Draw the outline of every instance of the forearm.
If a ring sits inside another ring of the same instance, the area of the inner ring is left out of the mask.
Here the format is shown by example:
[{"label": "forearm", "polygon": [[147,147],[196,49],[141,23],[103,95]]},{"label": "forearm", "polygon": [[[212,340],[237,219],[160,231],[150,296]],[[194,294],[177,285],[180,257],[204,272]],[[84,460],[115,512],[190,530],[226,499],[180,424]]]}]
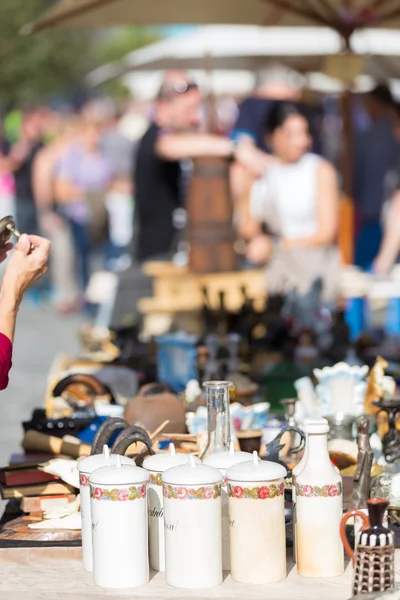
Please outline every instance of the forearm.
[{"label": "forearm", "polygon": [[0,294],[0,333],[4,334],[12,343],[14,340],[16,321],[17,316],[22,297],[11,289],[7,289],[5,285],[3,284]]},{"label": "forearm", "polygon": [[48,212],[52,209],[53,205],[53,200],[54,202],[52,191],[51,189],[47,189],[47,186],[34,185],[34,197],[35,203],[37,210],[40,214]]},{"label": "forearm", "polygon": [[224,137],[210,134],[171,134],[160,138],[157,143],[156,150],[161,157],[167,160],[179,160],[204,157],[208,156],[229,157],[232,151],[232,146],[230,140]]},{"label": "forearm", "polygon": [[387,264],[393,265],[396,260],[400,250],[400,229],[398,225],[398,219],[396,215],[396,218],[389,218],[385,230],[384,235],[378,255],[379,258],[383,258]]},{"label": "forearm", "polygon": [[79,200],[83,194],[82,190],[70,182],[66,180],[55,181],[54,188],[54,196],[57,201],[61,204],[73,202]]},{"label": "forearm", "polygon": [[273,156],[260,150],[252,143],[248,143],[239,144],[235,155],[238,162],[247,169],[248,169],[252,176],[257,178],[262,176],[272,164],[276,163],[277,159]]},{"label": "forearm", "polygon": [[12,162],[8,157],[4,156],[0,157],[0,172],[3,173],[11,173],[14,169],[13,163]]},{"label": "forearm", "polygon": [[237,202],[235,213],[235,218],[237,230],[240,236],[247,240],[254,238],[262,233],[262,229],[261,225],[257,220],[253,218],[250,211],[249,202],[249,198],[244,198]]},{"label": "forearm", "polygon": [[283,238],[282,242],[283,246],[290,249],[295,248],[316,247],[327,246],[333,244],[335,240],[335,231],[321,231],[313,235],[305,237],[297,238]]}]

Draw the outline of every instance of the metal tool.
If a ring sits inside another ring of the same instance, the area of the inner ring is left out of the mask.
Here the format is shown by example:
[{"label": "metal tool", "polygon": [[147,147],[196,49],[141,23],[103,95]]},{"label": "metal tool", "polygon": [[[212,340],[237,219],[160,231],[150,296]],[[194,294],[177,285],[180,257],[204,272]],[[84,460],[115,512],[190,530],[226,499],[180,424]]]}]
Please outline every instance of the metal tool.
[{"label": "metal tool", "polygon": [[[19,240],[21,234],[16,227],[15,219],[11,216],[7,216],[0,220],[0,247],[5,246],[8,242],[13,234]],[[35,246],[31,243],[30,251],[34,250]]]}]

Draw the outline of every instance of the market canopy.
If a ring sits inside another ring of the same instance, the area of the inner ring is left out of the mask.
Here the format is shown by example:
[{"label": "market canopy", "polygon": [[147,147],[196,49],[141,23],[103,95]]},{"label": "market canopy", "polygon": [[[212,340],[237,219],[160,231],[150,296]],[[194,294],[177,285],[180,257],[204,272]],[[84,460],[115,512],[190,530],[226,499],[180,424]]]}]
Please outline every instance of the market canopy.
[{"label": "market canopy", "polygon": [[25,34],[65,24],[74,27],[90,27],[165,24],[242,24],[292,26],[322,26],[334,29],[347,39],[354,30],[366,27],[400,28],[400,3],[396,0],[167,0],[62,0],[35,23],[25,29]]},{"label": "market canopy", "polygon": [[[307,27],[292,28],[225,25],[211,25],[198,28],[190,32],[152,44],[128,54],[120,60],[102,66],[89,73],[88,82],[95,86],[131,71],[145,71],[177,68],[182,69],[217,69],[222,70],[233,69],[256,71],[265,67],[272,62],[285,64],[302,72],[324,70],[323,57],[339,55],[344,49],[344,42],[338,33],[329,28]],[[367,29],[353,33],[350,44],[355,53],[365,58],[362,71],[366,74],[375,77],[379,73],[387,79],[400,77],[400,34],[396,31]]]}]

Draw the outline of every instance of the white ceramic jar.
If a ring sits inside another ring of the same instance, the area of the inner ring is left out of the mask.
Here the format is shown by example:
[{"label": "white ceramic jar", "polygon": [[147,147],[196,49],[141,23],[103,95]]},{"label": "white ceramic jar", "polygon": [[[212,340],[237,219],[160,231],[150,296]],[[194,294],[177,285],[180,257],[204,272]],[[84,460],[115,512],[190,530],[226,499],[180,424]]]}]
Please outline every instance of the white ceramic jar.
[{"label": "white ceramic jar", "polygon": [[125,465],[117,458],[116,465],[97,469],[89,477],[90,487],[93,548],[93,580],[96,585],[107,588],[133,588],[149,582],[147,489],[148,473],[145,469],[135,466]]},{"label": "white ceramic jar", "polygon": [[340,535],[340,526],[342,515],[343,502],[342,489],[342,478],[329,458],[327,439],[329,424],[308,423],[305,427],[308,448],[306,461],[303,470],[296,476],[296,533],[297,563],[298,573],[305,577],[333,577],[342,575],[344,571],[344,553]]},{"label": "white ceramic jar", "polygon": [[222,510],[222,562],[224,571],[230,571],[230,565],[229,531],[228,492],[226,474],[229,468],[236,464],[252,460],[252,454],[245,452],[235,452],[233,442],[231,442],[229,451],[220,451],[209,455],[204,459],[203,463],[218,469],[221,473],[223,477],[223,481],[221,498]]},{"label": "white ceramic jar", "polygon": [[230,524],[230,549],[231,575],[234,580],[242,583],[255,584],[276,583],[286,578],[286,542],[284,500],[284,478],[287,472],[284,466],[274,462],[260,461],[256,452],[254,452],[253,461],[235,465],[227,471],[228,489],[228,500]]},{"label": "white ceramic jar", "polygon": [[[102,454],[93,455],[81,459],[78,463],[78,467],[80,483],[80,497],[82,528],[82,552],[83,568],[87,571],[91,572],[93,568],[92,530],[90,504],[90,498],[89,477],[92,471],[101,467],[108,466],[116,464],[117,455],[111,455],[108,446],[104,445]],[[135,465],[134,460],[121,455],[120,459],[123,464]]]},{"label": "white ceramic jar", "polygon": [[167,469],[162,475],[164,503],[165,535],[165,571],[167,584],[178,588],[197,589],[213,587],[221,584],[223,579],[222,564],[221,505],[221,492],[222,476],[219,470],[198,463],[190,455],[188,464]]},{"label": "white ceramic jar", "polygon": [[[170,444],[168,452],[153,455],[146,458],[143,463],[143,467],[149,472],[148,493],[149,529],[149,550],[150,568],[160,571],[165,571],[165,552],[164,529],[164,515],[162,485],[162,475],[166,469],[176,466],[188,463],[189,458],[187,454],[180,453],[176,453],[174,444]],[[194,457],[195,461],[200,464],[200,459]]]}]

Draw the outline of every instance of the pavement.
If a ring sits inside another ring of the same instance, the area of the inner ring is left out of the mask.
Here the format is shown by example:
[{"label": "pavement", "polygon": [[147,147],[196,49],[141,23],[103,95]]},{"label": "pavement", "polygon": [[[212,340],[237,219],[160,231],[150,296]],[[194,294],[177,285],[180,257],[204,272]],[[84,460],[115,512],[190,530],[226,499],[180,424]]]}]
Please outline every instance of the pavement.
[{"label": "pavement", "polygon": [[81,316],[61,317],[50,307],[38,308],[30,306],[27,302],[23,302],[18,316],[13,355],[13,365],[10,375],[10,380],[8,388],[0,393],[1,412],[0,439],[0,466],[6,465],[11,454],[20,450],[20,444],[23,434],[22,421],[29,420],[33,409],[43,407],[46,384],[46,377],[54,359],[60,353],[76,355],[78,350],[77,331],[83,320]]}]

